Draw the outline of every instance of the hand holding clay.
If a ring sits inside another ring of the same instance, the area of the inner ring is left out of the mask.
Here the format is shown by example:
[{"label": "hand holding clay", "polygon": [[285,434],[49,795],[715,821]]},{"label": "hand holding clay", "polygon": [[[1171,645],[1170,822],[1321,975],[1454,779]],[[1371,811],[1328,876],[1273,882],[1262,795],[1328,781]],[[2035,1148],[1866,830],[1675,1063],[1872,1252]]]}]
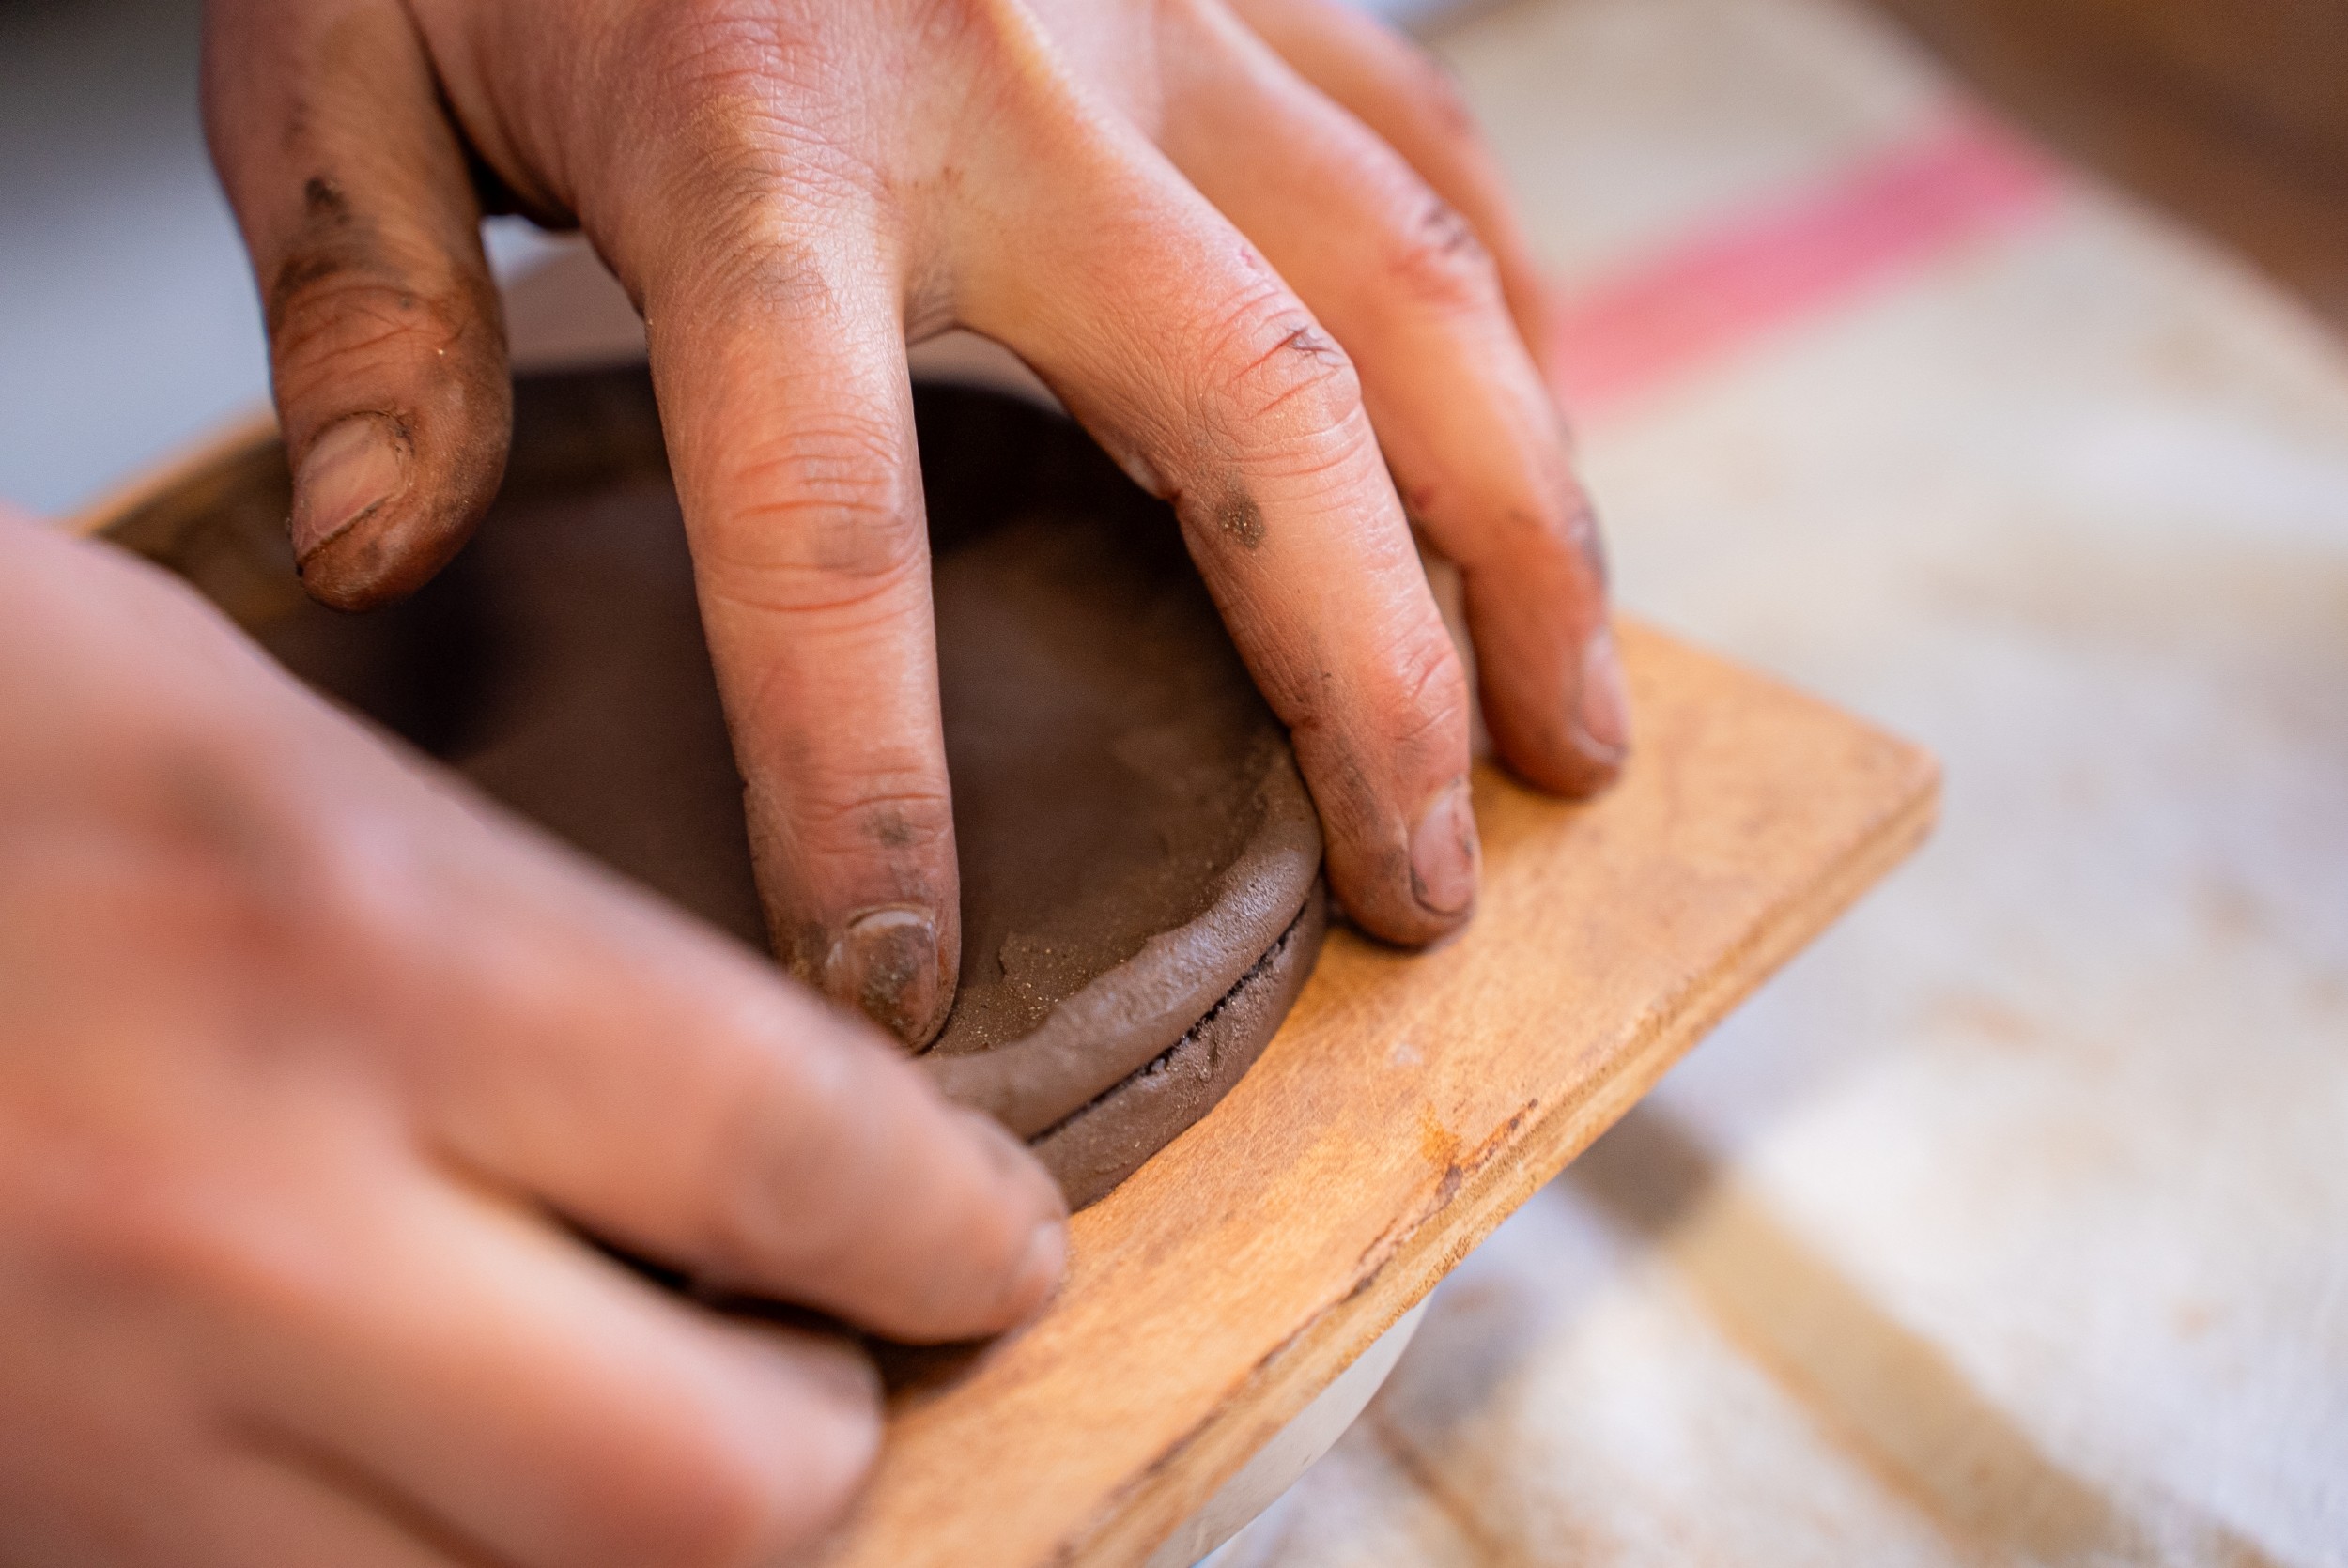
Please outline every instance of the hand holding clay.
[{"label": "hand holding clay", "polygon": [[862,1358],[835,1339],[711,1312],[645,1283],[553,1218],[719,1287],[816,1306],[897,1338],[954,1339],[1007,1328],[1041,1304],[1064,1248],[1059,1196],[1028,1157],[981,1117],[947,1106],[909,1064],[722,941],[535,839],[301,691],[182,587],[109,549],[0,523],[0,1560],[51,1563],[737,1563],[770,1560],[836,1512],[877,1443],[877,1395]]},{"label": "hand holding clay", "polygon": [[707,627],[743,776],[770,930],[793,969],[918,1042],[945,1020],[957,962],[956,868],[904,345],[959,324],[1017,351],[1131,475],[1176,506],[1188,545],[1254,676],[1291,737],[1326,833],[1330,883],[1356,921],[1395,941],[1429,941],[1467,918],[1476,882],[1465,684],[1413,547],[1412,522],[1461,568],[1488,720],[1502,759],[1537,784],[1579,794],[1618,767],[1627,728],[1593,529],[1534,355],[1537,290],[1493,171],[1440,76],[1399,39],[1328,0],[213,0],[208,35],[207,124],[264,290],[305,582],[332,604],[366,607],[412,591],[453,555],[496,489],[510,419],[502,331],[477,231],[484,201],[583,228],[642,310]]}]

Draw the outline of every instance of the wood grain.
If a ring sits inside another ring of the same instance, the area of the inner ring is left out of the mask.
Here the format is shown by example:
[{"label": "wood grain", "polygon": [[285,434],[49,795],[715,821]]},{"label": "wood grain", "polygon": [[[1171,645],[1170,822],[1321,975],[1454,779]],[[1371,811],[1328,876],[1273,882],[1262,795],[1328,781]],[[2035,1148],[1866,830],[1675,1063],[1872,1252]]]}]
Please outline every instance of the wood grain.
[{"label": "wood grain", "polygon": [[1548,801],[1486,771],[1475,793],[1487,856],[1481,910],[1470,932],[1443,950],[1410,957],[1336,932],[1296,1009],[1254,1070],[1218,1109],[1074,1223],[1074,1261],[1061,1298],[1037,1325],[981,1352],[951,1383],[902,1396],[871,1488],[822,1560],[840,1568],[1135,1563],[1505,1217],[1624,1112],[1711,1023],[1923,838],[1937,807],[1937,770],[1928,756],[1841,713],[1651,631],[1629,627],[1624,643],[1641,729],[1637,757],[1615,792],[1588,807]]}]

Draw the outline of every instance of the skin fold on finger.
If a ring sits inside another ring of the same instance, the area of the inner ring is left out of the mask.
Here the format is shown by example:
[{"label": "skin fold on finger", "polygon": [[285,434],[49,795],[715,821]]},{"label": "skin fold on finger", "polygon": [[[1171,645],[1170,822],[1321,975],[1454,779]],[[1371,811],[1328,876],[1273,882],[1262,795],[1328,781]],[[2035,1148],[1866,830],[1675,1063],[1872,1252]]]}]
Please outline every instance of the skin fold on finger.
[{"label": "skin fold on finger", "polygon": [[1526,779],[1573,796],[1600,789],[1617,774],[1628,746],[1628,711],[1607,626],[1603,573],[1589,509],[1574,475],[1562,419],[1510,322],[1490,256],[1461,218],[1366,127],[1313,88],[1215,5],[1176,8],[1167,49],[1166,151],[1203,193],[1256,241],[1360,366],[1366,403],[1410,516],[1462,571],[1488,725],[1503,760]]},{"label": "skin fold on finger", "polygon": [[926,530],[899,288],[870,220],[852,229],[837,215],[754,196],[702,245],[660,259],[645,284],[654,373],[694,556],[702,610],[746,789],[753,853],[776,950],[795,975],[917,1047],[935,1036],[951,1007],[960,946],[958,869],[940,711]]},{"label": "skin fold on finger", "polygon": [[349,609],[389,602],[419,588],[461,547],[502,478],[512,420],[501,309],[479,238],[480,212],[460,141],[440,110],[433,69],[407,12],[392,0],[211,0],[207,16],[204,94],[208,140],[255,262],[270,346],[274,392],[295,481],[292,538],[305,586],[321,600]]},{"label": "skin fold on finger", "polygon": [[1413,166],[1423,179],[1470,225],[1496,264],[1505,297],[1523,345],[1546,377],[1549,350],[1549,293],[1496,162],[1449,74],[1438,61],[1385,23],[1341,0],[1228,0],[1233,9],[1304,78],[1363,123]]},{"label": "skin fold on finger", "polygon": [[1352,364],[1259,255],[1138,136],[1064,102],[1051,81],[1036,84],[973,149],[969,184],[988,194],[954,215],[959,320],[1017,351],[1138,482],[1173,502],[1192,552],[1266,699],[1288,726],[1324,824],[1331,883],[1352,918],[1376,936],[1417,945],[1455,930],[1473,909],[1478,848],[1466,796],[1467,724],[1464,683],[1362,409]]}]

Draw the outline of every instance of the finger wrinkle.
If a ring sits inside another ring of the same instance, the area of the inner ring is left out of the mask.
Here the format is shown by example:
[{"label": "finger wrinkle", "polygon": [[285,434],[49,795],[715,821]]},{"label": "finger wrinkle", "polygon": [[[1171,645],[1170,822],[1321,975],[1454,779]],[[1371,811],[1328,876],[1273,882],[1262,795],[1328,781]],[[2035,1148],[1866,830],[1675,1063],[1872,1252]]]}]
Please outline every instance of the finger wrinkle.
[{"label": "finger wrinkle", "polygon": [[1308,400],[1317,405],[1305,413],[1305,428],[1296,434],[1309,438],[1336,435],[1352,421],[1358,408],[1359,391],[1350,361],[1315,358],[1307,359],[1308,370],[1280,377],[1286,382],[1262,402],[1242,413],[1243,426],[1264,423],[1293,404]]},{"label": "finger wrinkle", "polygon": [[[759,621],[811,617],[822,617],[827,636],[837,640],[854,640],[858,634],[877,629],[894,635],[903,624],[903,597],[910,588],[926,585],[927,560],[914,558],[884,567],[848,567],[837,561],[766,561],[749,569],[736,565],[722,581],[714,581],[702,590],[705,618],[715,623],[725,610]],[[745,576],[757,578],[755,584],[743,582]]]},{"label": "finger wrinkle", "polygon": [[[286,378],[289,391],[300,394],[319,382],[331,387],[346,374],[335,361],[383,362],[389,346],[408,338],[426,337],[429,356],[419,356],[419,371],[426,376],[437,374],[448,349],[462,342],[463,332],[435,312],[419,313],[414,296],[401,293],[394,303],[371,299],[324,314],[305,330],[285,330],[281,346],[291,367]],[[398,418],[394,410],[382,409],[386,418]]]},{"label": "finger wrinkle", "polygon": [[[844,759],[826,769],[777,769],[773,777],[763,777],[751,793],[773,819],[788,821],[796,830],[792,852],[801,858],[833,857],[862,866],[873,841],[898,851],[938,847],[952,841],[951,797],[932,782],[932,770],[884,761],[861,767]],[[895,871],[925,877],[926,868],[919,855],[900,856]]]},{"label": "finger wrinkle", "polygon": [[348,271],[367,270],[390,275],[394,270],[381,260],[379,238],[373,226],[354,212],[341,182],[330,172],[319,172],[305,179],[302,189],[302,217],[301,227],[273,276],[268,293],[266,320],[273,339],[292,304],[317,284]]},{"label": "finger wrinkle", "polygon": [[[910,789],[886,794],[866,794],[850,801],[829,801],[820,796],[807,800],[795,815],[812,837],[840,842],[839,854],[853,858],[863,855],[863,848],[848,840],[861,838],[896,851],[932,848],[950,843],[953,833],[950,797],[935,790]],[[821,853],[816,843],[805,847]]]},{"label": "finger wrinkle", "polygon": [[1430,192],[1427,195],[1415,226],[1422,239],[1439,252],[1482,259],[1486,250],[1469,220],[1451,204]]},{"label": "finger wrinkle", "polygon": [[1342,364],[1347,362],[1344,355],[1333,342],[1310,325],[1298,326],[1284,339],[1279,347],[1333,364]]},{"label": "finger wrinkle", "polygon": [[1452,641],[1439,626],[1432,635],[1408,639],[1408,653],[1398,669],[1397,700],[1388,712],[1400,715],[1402,721],[1389,730],[1390,743],[1396,755],[1410,760],[1428,750],[1457,749],[1462,764],[1466,757],[1466,693],[1464,673]]},{"label": "finger wrinkle", "polygon": [[[474,382],[496,377],[496,368],[471,364],[472,356],[450,353],[470,339],[476,316],[494,319],[499,305],[486,282],[456,281],[444,292],[419,287],[406,269],[389,261],[371,235],[344,216],[325,220],[326,233],[295,247],[271,278],[267,313],[273,355],[280,367],[306,379],[327,374],[311,362],[320,339],[332,339],[334,359],[376,354],[403,337],[421,336],[426,340],[416,374],[441,372]],[[378,330],[363,336],[352,333],[352,322],[370,322]]]},{"label": "finger wrinkle", "polygon": [[[1307,361],[1331,368],[1350,368],[1353,364],[1343,350],[1306,320],[1291,326],[1288,320],[1271,324],[1277,336],[1271,346],[1239,368],[1238,381],[1279,368],[1283,354],[1298,354]],[[1294,312],[1281,311],[1294,322]]]}]

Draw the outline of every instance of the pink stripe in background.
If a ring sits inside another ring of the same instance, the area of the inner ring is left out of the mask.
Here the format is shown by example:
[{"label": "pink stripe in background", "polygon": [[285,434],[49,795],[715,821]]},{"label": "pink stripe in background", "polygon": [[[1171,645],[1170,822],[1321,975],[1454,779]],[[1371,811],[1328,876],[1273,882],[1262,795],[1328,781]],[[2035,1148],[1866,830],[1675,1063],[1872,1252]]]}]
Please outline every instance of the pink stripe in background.
[{"label": "pink stripe in background", "polygon": [[2005,228],[2041,210],[2061,186],[2061,174],[2043,157],[1996,127],[1968,116],[1900,145],[1807,190],[1727,217],[1614,279],[1561,296],[1552,312],[1551,347],[1556,391],[1569,412],[1584,414],[1608,408],[1806,317],[1815,316],[1969,240]]}]

